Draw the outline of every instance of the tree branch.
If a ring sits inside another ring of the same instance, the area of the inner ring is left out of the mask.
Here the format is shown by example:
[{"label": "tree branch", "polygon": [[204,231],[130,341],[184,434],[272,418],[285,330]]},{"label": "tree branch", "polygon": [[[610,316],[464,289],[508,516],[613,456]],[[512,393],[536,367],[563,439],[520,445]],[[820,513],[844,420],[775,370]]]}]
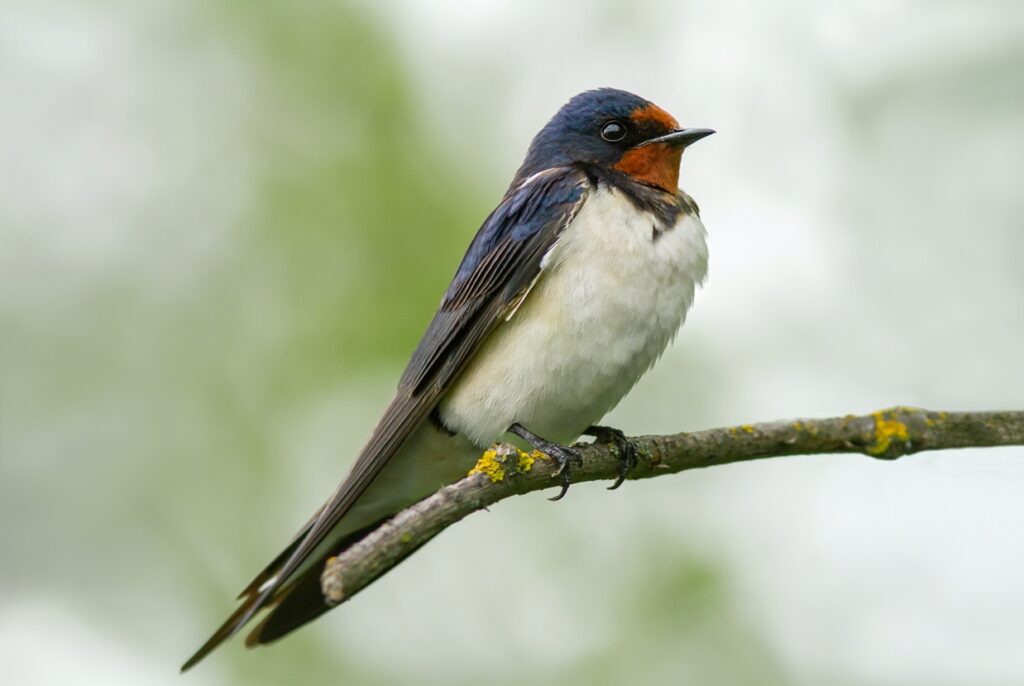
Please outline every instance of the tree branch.
[{"label": "tree branch", "polygon": [[[638,448],[639,463],[629,479],[643,479],[698,468],[786,455],[860,453],[881,459],[894,459],[917,452],[970,447],[1024,445],[1024,411],[986,412],[936,412],[902,406],[866,415],[763,423],[662,436],[645,436],[631,439]],[[328,603],[337,604],[352,597],[450,525],[470,514],[509,497],[556,486],[556,466],[539,453],[525,453],[504,443],[487,450],[468,476],[404,510],[326,564],[320,586]],[[584,464],[573,469],[573,483],[616,478],[619,458],[613,445],[594,443],[580,446]]]}]

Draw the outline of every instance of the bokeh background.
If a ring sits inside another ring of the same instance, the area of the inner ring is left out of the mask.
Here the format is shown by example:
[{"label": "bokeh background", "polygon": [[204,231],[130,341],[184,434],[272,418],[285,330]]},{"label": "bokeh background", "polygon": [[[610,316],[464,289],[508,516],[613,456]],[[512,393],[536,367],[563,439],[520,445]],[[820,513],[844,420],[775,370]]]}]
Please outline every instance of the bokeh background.
[{"label": "bokeh background", "polygon": [[681,184],[700,202],[710,235],[711,276],[674,348],[607,421],[632,433],[668,432],[760,420],[866,411],[898,403],[945,409],[1024,408],[1024,2],[951,0],[644,2],[306,2],[3,0],[0,16],[0,678],[4,684],[501,684],[1016,685],[1024,681],[1024,449],[924,454],[891,464],[854,456],[776,459],[631,484],[610,495],[598,484],[579,485],[557,506],[537,494],[505,502],[454,527],[352,602],[272,649],[246,652],[236,640],[184,678],[176,668],[233,606],[234,595],[333,489],[381,410],[473,232],[504,190],[532,135],[571,94],[607,84],[643,94],[691,125],[719,129],[684,158]]}]

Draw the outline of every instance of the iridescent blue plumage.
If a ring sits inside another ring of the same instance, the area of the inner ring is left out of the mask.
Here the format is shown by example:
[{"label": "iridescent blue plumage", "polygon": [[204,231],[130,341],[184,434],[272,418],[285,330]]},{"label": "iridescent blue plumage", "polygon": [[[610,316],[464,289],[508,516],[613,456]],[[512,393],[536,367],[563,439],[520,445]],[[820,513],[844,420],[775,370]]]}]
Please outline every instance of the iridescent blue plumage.
[{"label": "iridescent blue plumage", "polygon": [[[429,379],[434,385],[446,386],[461,367],[467,353],[465,331],[484,311],[492,311],[500,316],[501,309],[513,305],[539,274],[542,257],[555,242],[584,199],[589,177],[579,167],[559,167],[542,172],[509,193],[485,221],[469,247],[437,312],[413,355],[399,385],[417,394]],[[494,327],[497,321],[488,321],[488,328]]]},{"label": "iridescent blue plumage", "polygon": [[650,105],[649,101],[626,91],[609,88],[601,88],[580,93],[568,101],[533,139],[527,154],[512,183],[513,188],[530,176],[543,170],[579,162],[586,162],[611,168],[630,141],[624,141],[618,145],[612,145],[595,135],[595,126],[607,120],[629,120],[631,114]]},{"label": "iridescent blue plumage", "polygon": [[493,251],[499,243],[507,237],[519,242],[535,234],[548,224],[564,216],[568,209],[574,206],[583,192],[580,170],[568,167],[553,169],[525,186],[511,191],[485,221],[471,243],[455,275],[449,294],[455,293],[487,254]]},{"label": "iridescent blue plumage", "polygon": [[[666,256],[690,247],[685,235],[661,240],[659,231],[671,229],[685,211],[697,212],[689,198],[676,189],[680,151],[688,142],[708,134],[705,130],[681,130],[671,116],[645,99],[624,91],[607,88],[580,93],[565,104],[534,138],[524,160],[499,204],[481,225],[399,383],[398,391],[343,482],[297,536],[243,591],[241,605],[182,667],[190,668],[264,609],[271,610],[248,637],[247,646],[273,641],[330,609],[319,592],[319,575],[327,558],[344,550],[380,522],[468,470],[485,433],[449,422],[439,411],[473,375],[469,367],[485,359],[498,331],[523,325],[536,290],[550,286],[554,277],[541,278],[546,254],[576,238],[576,255],[583,235],[601,259],[620,261],[616,230],[631,229],[631,239],[644,247],[632,251],[634,268],[624,282],[634,291],[643,291],[651,272],[637,256],[651,254],[665,273],[674,274],[676,268]],[[562,270],[562,280],[574,287],[557,291],[571,308],[579,309],[617,299],[617,294],[576,288],[575,276]],[[500,402],[512,408],[510,417],[501,416],[497,433],[531,422],[502,396]],[[687,295],[665,317],[657,312],[650,319],[666,328],[689,307]],[[577,401],[575,386],[543,414],[556,415]],[[516,378],[534,375],[536,381],[574,379],[573,374],[527,372]],[[620,319],[628,319],[625,339],[638,340],[631,316],[603,322],[614,329]],[[565,361],[584,364],[586,356],[554,346]],[[480,403],[470,402],[468,412],[455,412],[461,422],[478,414]],[[485,380],[483,386],[499,394],[509,385]],[[595,365],[606,372],[618,370],[621,360]],[[546,351],[532,351],[514,358],[526,362]],[[563,473],[563,489],[569,478],[568,467]],[[656,345],[667,336],[653,335]],[[699,222],[689,228],[697,236]]]}]

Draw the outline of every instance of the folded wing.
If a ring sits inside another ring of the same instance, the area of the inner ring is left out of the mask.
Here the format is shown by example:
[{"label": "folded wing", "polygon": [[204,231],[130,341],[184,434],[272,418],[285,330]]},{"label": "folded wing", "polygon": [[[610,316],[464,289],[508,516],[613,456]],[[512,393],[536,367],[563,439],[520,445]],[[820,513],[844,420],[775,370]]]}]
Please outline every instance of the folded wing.
[{"label": "folded wing", "polygon": [[[273,602],[275,613],[284,611],[308,619],[309,613],[296,606],[300,597],[313,596],[305,584],[288,584],[294,574],[344,516],[393,455],[432,410],[492,330],[521,299],[540,274],[542,260],[586,200],[592,182],[585,172],[575,167],[559,167],[540,172],[509,191],[481,227],[467,251],[444,298],[404,372],[397,393],[345,479],[317,514],[284,551],[243,591],[244,601],[214,634],[181,668],[188,670],[248,622],[262,608]],[[286,595],[299,586],[307,591],[290,600]]]}]

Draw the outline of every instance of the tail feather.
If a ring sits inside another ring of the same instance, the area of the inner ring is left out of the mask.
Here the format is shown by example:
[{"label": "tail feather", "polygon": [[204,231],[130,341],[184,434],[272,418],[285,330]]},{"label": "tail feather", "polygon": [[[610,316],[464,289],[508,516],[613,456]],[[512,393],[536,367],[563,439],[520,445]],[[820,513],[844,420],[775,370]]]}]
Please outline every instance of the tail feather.
[{"label": "tail feather", "polygon": [[318,617],[333,607],[324,601],[320,581],[320,577],[327,560],[353,545],[381,525],[387,518],[385,517],[370,525],[347,535],[326,555],[320,561],[294,580],[289,582],[275,598],[271,605],[271,611],[246,637],[245,645],[250,648],[259,645],[263,645],[274,641]]},{"label": "tail feather", "polygon": [[325,602],[321,591],[320,576],[322,564],[307,571],[289,587],[287,593],[275,601],[270,613],[266,615],[246,637],[245,644],[249,648],[272,642],[320,616],[332,607]]},{"label": "tail feather", "polygon": [[251,594],[224,622],[213,634],[181,667],[182,673],[190,669],[202,660],[222,643],[236,633],[242,626],[241,620],[249,611],[258,599],[258,594]]},{"label": "tail feather", "polygon": [[[375,529],[387,518],[385,517],[368,526],[348,534],[338,541],[326,555],[295,579],[287,581],[263,606],[271,611],[253,630],[246,638],[247,647],[268,643],[281,637],[324,613],[332,607],[324,602],[320,588],[319,578],[326,560],[349,547]],[[185,672],[197,664],[221,644],[239,631],[248,622],[261,599],[260,587],[275,574],[301,540],[301,534],[265,568],[247,587],[240,597],[244,599],[242,603],[213,634],[181,667],[181,671]]]},{"label": "tail feather", "polygon": [[267,581],[274,576],[292,554],[312,527],[320,513],[320,508],[298,532],[287,546],[257,575],[253,579],[238,595],[236,599],[241,599],[254,593]]}]

